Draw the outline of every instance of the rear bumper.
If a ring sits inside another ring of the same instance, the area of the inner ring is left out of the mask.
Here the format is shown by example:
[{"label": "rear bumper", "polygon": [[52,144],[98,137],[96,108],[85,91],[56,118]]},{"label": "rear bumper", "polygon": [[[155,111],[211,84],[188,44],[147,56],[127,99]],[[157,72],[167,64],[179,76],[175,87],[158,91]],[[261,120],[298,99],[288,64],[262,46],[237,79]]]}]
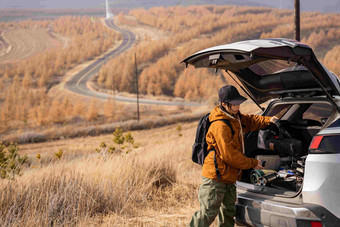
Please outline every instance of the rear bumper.
[{"label": "rear bumper", "polygon": [[238,194],[238,200],[236,203],[236,222],[246,224],[252,226],[287,226],[292,227],[299,226],[297,227],[311,226],[310,221],[316,221],[321,222],[323,226],[340,226],[340,219],[339,219],[323,207],[313,204],[302,204],[296,205],[290,204],[255,198],[249,197],[245,194]]}]

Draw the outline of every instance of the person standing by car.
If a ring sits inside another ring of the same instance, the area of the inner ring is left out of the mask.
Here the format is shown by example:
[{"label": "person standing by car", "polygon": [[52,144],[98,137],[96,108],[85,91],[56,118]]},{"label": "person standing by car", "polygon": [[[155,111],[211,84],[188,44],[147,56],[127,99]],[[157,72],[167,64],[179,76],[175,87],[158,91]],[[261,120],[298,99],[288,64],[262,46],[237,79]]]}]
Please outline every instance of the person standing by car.
[{"label": "person standing by car", "polygon": [[[240,105],[247,99],[241,96],[235,87],[227,84],[218,91],[220,104],[213,109],[209,117],[209,121],[212,122],[206,135],[206,141],[208,145],[208,151],[215,150],[208,154],[204,161],[202,172],[202,182],[200,186],[199,193],[200,211],[194,212],[189,226],[202,227],[209,226],[215,219],[218,214],[218,226],[234,226],[234,218],[236,210],[235,206],[236,198],[236,190],[235,181],[241,178],[242,170],[253,168],[258,169],[263,168],[258,160],[244,156],[244,144],[243,133],[261,129],[274,122],[278,117],[267,117],[256,115],[241,114],[239,111]],[[224,119],[230,121],[230,128],[226,123],[221,120]]]}]

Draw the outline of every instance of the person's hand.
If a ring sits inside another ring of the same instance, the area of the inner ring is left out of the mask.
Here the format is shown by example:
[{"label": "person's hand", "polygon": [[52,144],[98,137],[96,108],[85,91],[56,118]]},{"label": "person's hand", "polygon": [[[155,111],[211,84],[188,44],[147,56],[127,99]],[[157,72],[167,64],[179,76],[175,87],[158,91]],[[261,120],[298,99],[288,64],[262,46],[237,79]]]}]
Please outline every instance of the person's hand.
[{"label": "person's hand", "polygon": [[279,117],[274,116],[270,118],[270,122],[275,124],[279,119],[277,118]]},{"label": "person's hand", "polygon": [[254,169],[263,169],[264,167],[258,164]]},{"label": "person's hand", "polygon": [[258,160],[258,165],[253,169],[263,169],[264,167],[262,165],[262,160]]}]

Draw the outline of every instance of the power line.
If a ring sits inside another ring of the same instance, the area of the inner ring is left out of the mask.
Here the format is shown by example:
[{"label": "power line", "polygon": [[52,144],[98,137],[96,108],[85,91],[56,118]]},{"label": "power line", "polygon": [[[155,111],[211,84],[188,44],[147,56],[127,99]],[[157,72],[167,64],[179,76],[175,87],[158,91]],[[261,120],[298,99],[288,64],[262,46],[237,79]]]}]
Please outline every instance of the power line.
[{"label": "power line", "polygon": [[173,15],[175,10],[177,7],[178,6],[179,6],[181,1],[180,0],[178,1],[177,2],[175,6],[172,10],[172,11],[169,12],[168,15],[165,20],[164,23],[166,23],[170,17],[171,16]]}]

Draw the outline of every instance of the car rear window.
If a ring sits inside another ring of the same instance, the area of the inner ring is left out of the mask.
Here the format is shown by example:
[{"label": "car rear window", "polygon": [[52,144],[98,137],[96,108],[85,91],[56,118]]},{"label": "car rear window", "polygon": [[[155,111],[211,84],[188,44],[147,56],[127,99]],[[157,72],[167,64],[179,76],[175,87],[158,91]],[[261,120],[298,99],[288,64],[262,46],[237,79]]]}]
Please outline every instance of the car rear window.
[{"label": "car rear window", "polygon": [[333,106],[327,103],[314,103],[305,111],[302,117],[302,119],[315,120],[320,122],[324,122],[331,114],[333,110]]},{"label": "car rear window", "polygon": [[265,76],[273,74],[282,73],[282,72],[297,71],[306,70],[305,66],[299,65],[295,62],[290,62],[283,60],[265,60],[267,61],[262,61],[252,65],[248,67],[251,71],[260,76]]},{"label": "car rear window", "polygon": [[281,118],[287,111],[292,105],[293,104],[279,104],[281,105],[276,105],[271,108],[266,115],[267,116],[278,116],[276,117]]},{"label": "car rear window", "polygon": [[338,119],[329,126],[328,128],[340,127],[340,118]]}]

